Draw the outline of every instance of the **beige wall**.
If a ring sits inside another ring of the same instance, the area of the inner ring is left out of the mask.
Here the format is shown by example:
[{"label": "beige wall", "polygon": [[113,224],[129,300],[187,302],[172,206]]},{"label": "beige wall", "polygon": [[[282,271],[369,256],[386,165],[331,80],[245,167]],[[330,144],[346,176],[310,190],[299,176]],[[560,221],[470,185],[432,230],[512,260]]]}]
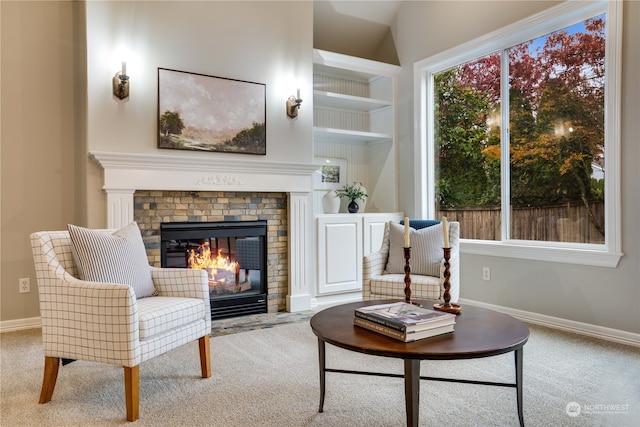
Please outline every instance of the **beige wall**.
[{"label": "beige wall", "polygon": [[[82,58],[82,42],[76,43],[78,26],[74,21],[82,16],[78,3],[66,2],[23,2],[1,1],[1,207],[0,248],[1,268],[0,315],[2,320],[39,317],[37,289],[28,235],[35,230],[58,229],[69,222],[81,222],[83,218],[81,183],[84,179],[77,157],[82,148],[82,124],[78,122],[78,98],[84,90],[82,72],[76,73],[76,61]],[[18,294],[18,280],[28,276],[31,280],[31,293]]]},{"label": "beige wall", "polygon": [[[638,79],[640,72],[640,1],[624,1],[622,92],[622,242],[624,255],[617,268],[605,268],[461,254],[461,298],[468,299],[544,315],[636,333],[640,333],[640,230],[639,211],[640,153],[638,115],[640,108],[640,93]],[[520,1],[514,2],[442,2],[406,2],[401,9],[393,29],[402,68],[399,93],[400,107],[400,187],[407,190],[400,193],[400,206],[410,213],[414,210],[413,189],[413,63],[473,39],[548,8],[557,2]],[[482,281],[483,266],[491,267],[491,282]]]}]

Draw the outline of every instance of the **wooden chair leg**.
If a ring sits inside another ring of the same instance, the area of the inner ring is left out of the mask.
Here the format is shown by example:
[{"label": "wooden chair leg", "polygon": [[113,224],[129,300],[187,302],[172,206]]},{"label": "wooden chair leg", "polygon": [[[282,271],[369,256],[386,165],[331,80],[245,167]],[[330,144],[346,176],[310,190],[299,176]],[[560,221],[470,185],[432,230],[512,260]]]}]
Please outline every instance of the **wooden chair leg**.
[{"label": "wooden chair leg", "polygon": [[46,403],[50,401],[56,384],[60,362],[60,358],[45,356],[44,371],[43,382],[40,397],[39,403],[42,404]]},{"label": "wooden chair leg", "polygon": [[139,365],[132,367],[124,367],[125,392],[126,408],[127,421],[136,421],[139,417],[139,390],[140,386],[139,373]]},{"label": "wooden chair leg", "polygon": [[202,375],[203,378],[210,378],[211,376],[210,348],[210,337],[211,336],[207,335],[200,338],[199,341],[200,358]]}]

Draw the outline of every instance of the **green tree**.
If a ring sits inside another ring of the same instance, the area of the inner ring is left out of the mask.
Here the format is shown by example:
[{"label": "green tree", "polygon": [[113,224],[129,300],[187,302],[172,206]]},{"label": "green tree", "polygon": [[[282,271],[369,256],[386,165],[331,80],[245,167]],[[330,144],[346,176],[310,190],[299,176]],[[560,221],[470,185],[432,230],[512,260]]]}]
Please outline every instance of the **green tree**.
[{"label": "green tree", "polygon": [[166,110],[160,118],[160,129],[166,138],[169,134],[180,135],[185,126],[178,112],[174,111],[170,111]]},{"label": "green tree", "polygon": [[252,127],[241,130],[230,142],[237,149],[253,153],[259,153],[264,154],[266,145],[266,127],[264,123],[253,122]]},{"label": "green tree", "polygon": [[511,179],[510,186],[512,203],[517,206],[528,205],[540,205],[557,201],[555,187],[558,177],[558,167],[553,162],[557,148],[551,142],[544,133],[539,133],[530,98],[517,89],[510,89],[510,157]]},{"label": "green tree", "polygon": [[436,147],[438,151],[437,184],[438,204],[445,207],[480,205],[487,203],[487,195],[493,191],[487,175],[485,149],[488,143],[487,115],[490,110],[487,106],[492,104],[488,93],[469,87],[463,87],[458,79],[459,67],[438,74],[435,78],[436,96]]}]

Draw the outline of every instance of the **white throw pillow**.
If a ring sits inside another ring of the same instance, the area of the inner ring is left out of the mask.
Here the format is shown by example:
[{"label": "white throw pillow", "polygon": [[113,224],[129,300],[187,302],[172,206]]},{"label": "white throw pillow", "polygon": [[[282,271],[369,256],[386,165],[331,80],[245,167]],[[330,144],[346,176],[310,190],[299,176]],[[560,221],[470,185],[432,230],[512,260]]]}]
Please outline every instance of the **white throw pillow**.
[{"label": "white throw pillow", "polygon": [[[443,250],[443,229],[441,224],[428,227],[418,230],[409,228],[411,252],[410,265],[412,274],[423,275],[438,277],[440,276],[440,265],[444,255]],[[386,268],[387,273],[396,274],[404,274],[405,259],[404,258],[404,226],[398,223],[389,222],[390,234],[390,246],[388,260]]]},{"label": "white throw pillow", "polygon": [[135,221],[112,234],[103,230],[94,230],[69,224],[68,229],[71,237],[74,260],[78,269],[80,279],[89,281],[124,284],[131,285],[137,298],[149,297],[155,293],[155,288],[151,276],[150,268],[140,230]]}]

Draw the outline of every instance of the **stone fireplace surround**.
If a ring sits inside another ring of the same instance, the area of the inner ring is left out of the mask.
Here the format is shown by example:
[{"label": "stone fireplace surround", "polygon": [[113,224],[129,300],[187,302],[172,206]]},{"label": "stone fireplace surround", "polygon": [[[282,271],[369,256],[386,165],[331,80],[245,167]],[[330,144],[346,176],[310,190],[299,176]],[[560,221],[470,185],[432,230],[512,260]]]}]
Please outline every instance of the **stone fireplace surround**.
[{"label": "stone fireplace surround", "polygon": [[267,221],[266,281],[268,298],[267,304],[268,312],[273,313],[285,310],[288,290],[288,257],[287,242],[288,238],[287,213],[287,198],[284,192],[254,192],[166,191],[158,191],[136,190],[134,194],[134,219],[138,224],[142,233],[150,264],[161,268],[161,238],[160,224],[181,222],[202,223],[233,221],[250,221],[263,220]]},{"label": "stone fireplace surround", "polygon": [[104,173],[104,189],[107,196],[107,228],[120,228],[134,220],[134,194],[136,190],[181,191],[260,192],[283,192],[287,194],[288,252],[288,291],[286,297],[286,310],[290,312],[308,310],[311,306],[314,273],[313,268],[313,229],[312,176],[319,166],[313,164],[265,161],[263,157],[248,156],[247,160],[214,156],[209,153],[198,155],[182,155],[100,152],[96,151],[89,154],[102,168]]}]

